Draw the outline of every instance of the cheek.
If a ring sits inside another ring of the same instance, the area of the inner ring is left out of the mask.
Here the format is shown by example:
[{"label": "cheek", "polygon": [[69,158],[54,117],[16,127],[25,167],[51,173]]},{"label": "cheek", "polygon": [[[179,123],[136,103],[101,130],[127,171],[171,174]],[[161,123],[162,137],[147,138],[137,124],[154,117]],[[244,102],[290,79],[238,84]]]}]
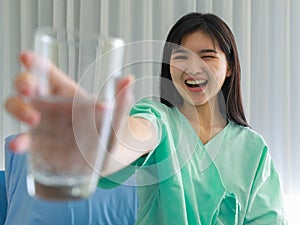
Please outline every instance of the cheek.
[{"label": "cheek", "polygon": [[227,78],[229,73],[230,75],[227,64],[223,63],[225,64],[223,64],[218,68],[216,68],[215,73],[216,71],[215,78],[216,80],[222,83],[223,83],[223,82],[226,78],[226,76]]},{"label": "cheek", "polygon": [[182,75],[182,72],[179,68],[174,66],[170,66],[170,73],[173,80],[174,80],[178,79],[178,75],[179,77],[181,73]]},{"label": "cheek", "polygon": [[186,71],[188,64],[186,60],[171,60],[170,63],[170,69],[171,73],[173,72],[175,74],[180,74],[184,72],[182,71]]}]

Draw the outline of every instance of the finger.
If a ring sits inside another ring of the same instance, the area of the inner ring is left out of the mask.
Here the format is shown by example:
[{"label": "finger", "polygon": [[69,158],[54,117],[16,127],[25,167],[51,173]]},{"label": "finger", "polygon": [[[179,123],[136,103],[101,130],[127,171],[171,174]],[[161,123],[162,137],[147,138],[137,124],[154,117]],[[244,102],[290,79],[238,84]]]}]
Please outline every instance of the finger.
[{"label": "finger", "polygon": [[[134,78],[133,76],[129,75],[118,80],[116,87],[114,110],[114,114],[113,125],[116,130],[123,118],[128,117],[128,112],[132,105],[134,101],[133,100],[134,98],[131,85],[132,85]],[[98,102],[96,105],[96,110],[99,115],[104,111],[108,109],[109,106],[104,102]]]},{"label": "finger", "polygon": [[131,107],[134,102],[133,86],[134,78],[133,76],[129,75],[119,80],[117,84],[116,93],[116,98],[115,96],[116,102],[116,107],[115,111],[119,114],[127,115],[128,117],[128,111]]},{"label": "finger", "polygon": [[21,74],[15,79],[15,86],[17,90],[18,93],[25,96],[32,96],[37,93],[37,81],[36,76],[34,76],[31,74],[26,72]]},{"label": "finger", "polygon": [[[127,88],[134,82],[134,76],[130,75],[126,76],[118,80],[116,88],[116,95],[118,95]],[[129,89],[128,91],[130,91]]]},{"label": "finger", "polygon": [[133,84],[134,78],[133,76],[126,76],[118,81],[116,91],[116,95],[115,100],[116,98],[115,110],[113,122],[113,126],[115,134],[118,136],[120,136],[125,125],[126,127],[127,125],[127,121],[129,114],[129,112],[134,103],[134,96],[132,88]]},{"label": "finger", "polygon": [[39,71],[39,73],[43,73],[47,74],[49,89],[50,94],[57,95],[69,96],[73,96],[74,95],[77,90],[78,92],[83,94],[84,93],[82,89],[80,89],[77,83],[65,74],[59,69],[50,61],[34,53],[35,52],[28,52],[22,53],[20,56],[20,60],[25,67],[29,70],[32,71]]},{"label": "finger", "polygon": [[17,96],[14,96],[7,99],[5,104],[6,110],[12,114],[14,116],[23,122],[31,126],[36,126],[40,121],[40,116],[39,112],[30,105],[25,102],[24,101],[21,97]]},{"label": "finger", "polygon": [[10,150],[15,153],[23,153],[27,151],[29,147],[30,143],[30,135],[28,134],[21,134],[17,136],[12,140],[10,141],[9,146]]}]

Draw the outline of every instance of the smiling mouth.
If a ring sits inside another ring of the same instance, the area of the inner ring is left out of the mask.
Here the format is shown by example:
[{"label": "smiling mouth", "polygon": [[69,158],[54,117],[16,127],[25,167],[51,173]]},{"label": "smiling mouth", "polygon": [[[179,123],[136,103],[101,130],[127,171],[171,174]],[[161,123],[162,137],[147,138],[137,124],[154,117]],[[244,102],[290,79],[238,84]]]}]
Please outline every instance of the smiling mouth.
[{"label": "smiling mouth", "polygon": [[208,82],[208,80],[200,79],[199,80],[189,79],[190,80],[186,80],[185,83],[189,88],[195,88],[204,87]]}]

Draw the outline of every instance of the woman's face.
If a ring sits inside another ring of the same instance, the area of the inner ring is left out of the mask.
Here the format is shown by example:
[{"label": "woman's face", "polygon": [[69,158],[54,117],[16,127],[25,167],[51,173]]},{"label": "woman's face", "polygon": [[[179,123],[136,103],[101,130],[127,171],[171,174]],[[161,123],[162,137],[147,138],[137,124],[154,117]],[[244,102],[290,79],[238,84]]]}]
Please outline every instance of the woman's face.
[{"label": "woman's face", "polygon": [[197,106],[202,105],[213,99],[216,99],[217,95],[221,88],[224,82],[226,77],[230,76],[231,72],[228,66],[225,54],[221,50],[217,41],[213,41],[210,36],[200,31],[198,31],[185,35],[183,38],[180,46],[172,51],[170,63],[170,70],[172,79],[177,90],[183,98],[184,105],[188,104]]}]

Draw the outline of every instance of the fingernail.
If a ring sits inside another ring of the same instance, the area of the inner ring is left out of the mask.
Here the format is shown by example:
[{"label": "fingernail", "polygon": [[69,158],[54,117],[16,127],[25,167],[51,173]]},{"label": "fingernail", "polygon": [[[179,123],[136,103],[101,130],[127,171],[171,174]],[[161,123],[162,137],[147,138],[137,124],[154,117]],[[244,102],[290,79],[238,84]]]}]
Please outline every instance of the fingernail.
[{"label": "fingernail", "polygon": [[10,141],[9,146],[10,150],[11,150],[16,153],[24,153],[27,149],[29,145],[29,141],[28,138],[25,138],[21,137],[23,138],[16,137],[16,138]]}]

